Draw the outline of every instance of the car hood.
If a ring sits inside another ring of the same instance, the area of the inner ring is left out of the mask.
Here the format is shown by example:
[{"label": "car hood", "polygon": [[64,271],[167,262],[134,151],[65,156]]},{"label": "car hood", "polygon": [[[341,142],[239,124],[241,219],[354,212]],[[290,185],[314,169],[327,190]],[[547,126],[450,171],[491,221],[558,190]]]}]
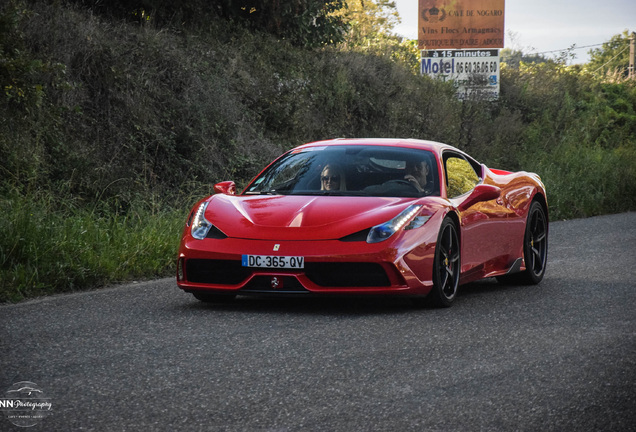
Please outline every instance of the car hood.
[{"label": "car hood", "polygon": [[205,216],[213,224],[229,237],[249,239],[276,240],[320,240],[337,239],[387,221],[394,217],[415,200],[411,198],[367,197],[324,196],[291,196],[287,195],[265,196],[238,196],[218,194],[211,197]]}]

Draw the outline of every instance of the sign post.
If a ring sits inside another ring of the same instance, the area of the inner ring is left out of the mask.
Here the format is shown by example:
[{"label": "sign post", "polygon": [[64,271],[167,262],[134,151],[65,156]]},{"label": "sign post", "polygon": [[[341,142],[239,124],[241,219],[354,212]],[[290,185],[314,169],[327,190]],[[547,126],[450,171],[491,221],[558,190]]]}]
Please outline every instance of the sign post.
[{"label": "sign post", "polygon": [[463,99],[476,97],[493,100],[499,97],[499,52],[497,48],[504,48],[504,14],[505,0],[419,0],[419,16],[418,45],[421,51],[421,73],[437,79],[455,82],[458,98]]},{"label": "sign post", "polygon": [[629,63],[628,76],[631,80],[636,78],[636,69],[635,71],[636,63],[636,32],[632,32],[630,38],[630,48]]},{"label": "sign post", "polygon": [[457,90],[457,97],[462,100],[475,97],[482,99],[493,100],[499,98],[500,66],[499,49],[486,49],[484,50],[423,50],[421,60],[421,73],[435,79],[453,82]]}]

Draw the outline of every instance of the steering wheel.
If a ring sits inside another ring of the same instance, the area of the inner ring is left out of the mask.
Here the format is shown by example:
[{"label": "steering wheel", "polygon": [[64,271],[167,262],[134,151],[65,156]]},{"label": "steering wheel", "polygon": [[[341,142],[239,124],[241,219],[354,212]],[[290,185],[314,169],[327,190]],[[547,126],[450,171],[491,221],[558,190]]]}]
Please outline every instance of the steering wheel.
[{"label": "steering wheel", "polygon": [[389,187],[392,185],[407,186],[413,190],[414,191],[419,193],[420,192],[416,186],[411,182],[407,180],[401,179],[392,179],[394,180],[389,180],[383,183],[383,186]]}]

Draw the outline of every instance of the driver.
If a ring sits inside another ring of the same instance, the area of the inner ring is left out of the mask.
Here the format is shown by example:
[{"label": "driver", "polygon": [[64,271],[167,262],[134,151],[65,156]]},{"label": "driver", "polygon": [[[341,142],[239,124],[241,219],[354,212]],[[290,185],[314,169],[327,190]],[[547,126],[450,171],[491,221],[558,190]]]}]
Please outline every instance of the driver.
[{"label": "driver", "polygon": [[430,169],[429,165],[425,160],[414,161],[410,160],[406,161],[404,181],[405,179],[407,181],[420,192],[425,192],[429,195],[432,191],[433,185],[428,183],[428,176]]},{"label": "driver", "polygon": [[343,171],[339,165],[335,164],[327,164],[323,169],[320,176],[321,182],[321,190],[336,191],[342,191],[346,190],[346,183]]}]

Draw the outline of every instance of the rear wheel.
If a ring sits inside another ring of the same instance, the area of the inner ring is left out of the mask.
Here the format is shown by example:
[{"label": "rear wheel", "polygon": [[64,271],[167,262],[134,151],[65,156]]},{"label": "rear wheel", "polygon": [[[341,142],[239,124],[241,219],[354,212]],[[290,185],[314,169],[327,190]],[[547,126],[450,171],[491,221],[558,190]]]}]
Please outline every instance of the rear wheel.
[{"label": "rear wheel", "polygon": [[433,280],[434,286],[429,296],[432,304],[442,307],[450,307],[455,299],[459,285],[461,256],[460,255],[459,238],[456,226],[449,217],[442,222],[438,236],[435,252],[433,272]]},{"label": "rear wheel", "polygon": [[524,238],[523,251],[523,255],[526,269],[522,272],[510,275],[501,276],[497,279],[505,283],[515,283],[531,285],[540,283],[544,276],[547,262],[548,240],[548,221],[543,207],[539,202],[535,201],[531,204],[528,214]]},{"label": "rear wheel", "polygon": [[531,205],[528,217],[524,242],[524,258],[526,267],[525,271],[521,273],[523,282],[530,284],[538,284],[543,278],[545,272],[547,260],[548,242],[548,226],[546,214],[541,204],[535,201]]}]

